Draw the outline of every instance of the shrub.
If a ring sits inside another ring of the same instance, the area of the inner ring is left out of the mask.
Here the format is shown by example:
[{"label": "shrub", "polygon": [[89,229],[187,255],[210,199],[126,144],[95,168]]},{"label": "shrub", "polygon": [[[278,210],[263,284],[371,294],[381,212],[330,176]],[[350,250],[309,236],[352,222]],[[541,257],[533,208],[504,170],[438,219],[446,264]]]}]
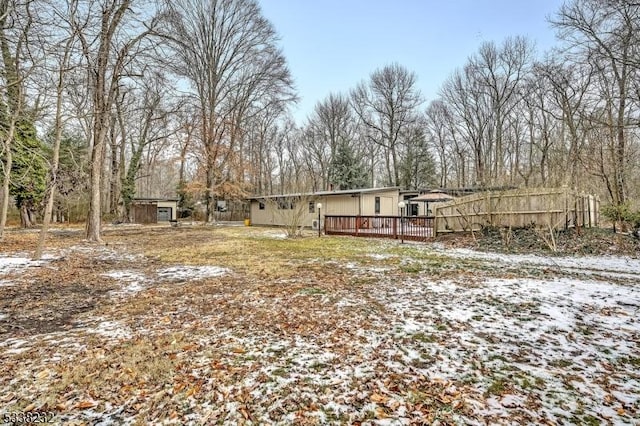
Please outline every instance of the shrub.
[{"label": "shrub", "polygon": [[626,230],[629,226],[637,230],[640,228],[640,210],[633,211],[628,203],[621,204],[610,204],[602,207],[601,212],[604,216],[613,222],[614,232],[616,229],[616,224],[620,224],[621,230]]}]

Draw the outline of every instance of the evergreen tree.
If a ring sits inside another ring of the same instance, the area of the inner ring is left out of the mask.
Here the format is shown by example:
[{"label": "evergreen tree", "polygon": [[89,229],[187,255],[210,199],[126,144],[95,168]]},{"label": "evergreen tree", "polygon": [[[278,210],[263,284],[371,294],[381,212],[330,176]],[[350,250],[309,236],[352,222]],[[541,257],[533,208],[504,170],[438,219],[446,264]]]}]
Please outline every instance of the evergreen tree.
[{"label": "evergreen tree", "polygon": [[406,141],[406,150],[403,154],[399,172],[401,187],[408,189],[420,189],[438,185],[439,178],[436,172],[435,162],[431,153],[422,127],[415,127],[411,132]]},{"label": "evergreen tree", "polygon": [[339,190],[363,188],[367,186],[368,182],[368,175],[366,167],[361,160],[357,157],[355,152],[352,148],[346,141],[342,140],[337,147],[336,154],[334,159],[330,166],[329,176],[334,188]]},{"label": "evergreen tree", "polygon": [[29,227],[35,224],[35,212],[39,208],[45,194],[46,189],[47,167],[44,155],[44,148],[41,142],[37,137],[35,127],[31,122],[24,120],[17,123],[16,128],[16,136],[12,145],[13,162],[12,162],[9,192],[13,197],[21,215],[21,226]]}]

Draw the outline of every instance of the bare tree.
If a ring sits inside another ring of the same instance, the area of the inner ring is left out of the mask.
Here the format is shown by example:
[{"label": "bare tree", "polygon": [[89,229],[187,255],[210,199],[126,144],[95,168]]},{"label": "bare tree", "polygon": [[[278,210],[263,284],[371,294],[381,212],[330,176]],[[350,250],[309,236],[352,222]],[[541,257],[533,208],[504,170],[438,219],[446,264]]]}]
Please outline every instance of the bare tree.
[{"label": "bare tree", "polygon": [[[121,193],[122,207],[120,213],[121,220],[129,223],[131,203],[136,192],[136,182],[140,171],[145,150],[152,145],[165,141],[176,133],[169,119],[180,108],[180,104],[170,105],[171,94],[169,89],[171,86],[165,75],[158,71],[148,71],[139,82],[139,87],[130,89],[128,94],[132,99],[129,111],[124,111],[118,107],[118,118],[123,136],[123,142],[128,145],[130,155],[126,169],[121,178]],[[151,160],[155,159],[152,155]]]},{"label": "bare tree", "polygon": [[398,64],[392,64],[377,70],[371,74],[369,81],[360,83],[351,93],[351,99],[354,110],[361,121],[369,131],[369,140],[375,145],[379,145],[384,151],[387,180],[389,184],[396,186],[400,184],[400,146],[403,142],[410,126],[416,122],[418,115],[418,109],[422,102],[421,94],[416,86],[417,78],[415,74]]},{"label": "bare tree", "polygon": [[[537,85],[538,101],[538,107],[543,118],[549,116],[561,125],[561,133],[559,137],[561,143],[568,142],[567,151],[563,164],[566,174],[566,178],[563,183],[567,183],[571,188],[576,189],[580,183],[578,179],[581,160],[581,152],[588,127],[588,115],[586,111],[589,94],[589,87],[594,76],[593,70],[588,64],[580,65],[567,65],[560,63],[561,56],[556,60],[548,60],[535,66],[533,76]],[[544,138],[541,149],[540,171],[543,183],[546,183],[545,161],[549,159],[550,147],[553,142],[547,133],[543,133]],[[548,97],[547,104],[544,104],[543,97]]]},{"label": "bare tree", "polygon": [[438,161],[439,165],[440,187],[447,187],[449,182],[450,167],[452,152],[451,147],[452,143],[448,127],[447,120],[448,113],[446,104],[441,100],[435,100],[430,103],[426,111],[426,125],[429,141],[431,145],[437,154]]},{"label": "bare tree", "polygon": [[[102,188],[102,179],[107,137],[112,123],[111,119],[122,79],[126,76],[133,77],[135,73],[128,68],[136,51],[141,48],[141,43],[153,32],[157,21],[153,20],[142,29],[137,30],[127,21],[132,15],[132,0],[112,0],[99,3],[99,15],[96,7],[84,10],[90,15],[87,25],[79,20],[74,20],[74,27],[81,44],[88,77],[92,116],[90,123],[91,140],[90,199],[86,230],[86,236],[89,241],[101,242]],[[98,28],[97,33],[92,30]]]},{"label": "bare tree", "polygon": [[341,143],[352,144],[354,136],[354,118],[348,97],[342,94],[331,93],[323,100],[317,103],[304,128],[305,140],[304,148],[308,151],[308,155],[313,158],[318,167],[316,171],[322,180],[317,189],[328,189],[334,183],[331,174],[332,166],[335,160],[338,147]]},{"label": "bare tree", "polygon": [[612,144],[604,155],[610,156],[611,169],[605,173],[613,175],[607,181],[610,188],[610,195],[614,205],[622,205],[627,201],[628,151],[628,132],[630,127],[638,125],[638,116],[634,117],[631,102],[634,84],[639,79],[640,35],[640,5],[637,1],[621,0],[598,1],[594,0],[574,0],[564,4],[551,22],[558,29],[560,37],[566,42],[569,52],[573,54],[573,60],[579,63],[586,62],[592,66],[598,75],[596,83],[598,97],[602,100],[596,112],[589,119],[604,128]]},{"label": "bare tree", "polygon": [[291,99],[292,81],[282,53],[276,46],[277,36],[270,22],[264,18],[258,5],[254,0],[181,0],[167,2],[168,26],[164,36],[171,41],[181,65],[175,70],[190,82],[197,98],[206,164],[206,204],[208,222],[214,219],[216,195],[221,188],[229,185],[225,168],[233,159],[242,129],[237,126],[242,122],[247,107],[255,101],[257,97],[269,92],[271,102],[266,103],[265,108],[270,108],[274,102],[280,107],[278,100]]},{"label": "bare tree", "polygon": [[491,42],[484,43],[480,48],[477,54],[470,59],[469,65],[473,72],[473,77],[478,79],[480,89],[487,98],[486,102],[490,110],[491,125],[486,129],[490,132],[487,141],[488,145],[484,155],[492,165],[491,175],[495,179],[503,179],[505,164],[505,147],[504,134],[511,111],[517,104],[520,92],[519,87],[527,71],[533,49],[530,43],[524,37],[506,38],[500,48]]},{"label": "bare tree", "polygon": [[[54,51],[61,49],[60,54],[57,59],[57,68],[53,74],[55,82],[55,106],[53,132],[53,150],[49,174],[49,181],[43,220],[36,249],[34,255],[34,259],[40,259],[44,248],[46,237],[52,216],[58,180],[60,149],[64,126],[63,105],[63,98],[67,82],[66,75],[69,69],[73,46],[76,40],[75,32],[67,35],[58,43],[54,43]],[[78,6],[76,1],[68,3],[70,17],[74,16],[76,7]]]},{"label": "bare tree", "polygon": [[[465,140],[472,154],[475,177],[475,183],[480,186],[489,183],[486,153],[488,149],[487,129],[490,124],[489,107],[484,93],[484,89],[480,83],[473,67],[466,65],[463,70],[456,70],[446,81],[441,89],[442,99],[447,103],[450,114],[450,122],[455,124],[455,130],[451,131],[453,135],[459,134],[461,140],[455,139],[461,145]],[[457,151],[462,154],[466,151],[463,147]]]}]

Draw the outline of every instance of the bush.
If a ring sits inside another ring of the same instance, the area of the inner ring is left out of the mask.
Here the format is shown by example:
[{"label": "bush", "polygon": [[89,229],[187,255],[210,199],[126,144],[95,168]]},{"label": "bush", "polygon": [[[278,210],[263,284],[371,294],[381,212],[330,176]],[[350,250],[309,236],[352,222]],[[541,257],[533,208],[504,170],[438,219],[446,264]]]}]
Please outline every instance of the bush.
[{"label": "bush", "polygon": [[616,224],[620,224],[621,230],[625,230],[630,227],[636,230],[640,228],[640,210],[633,211],[628,203],[618,204],[619,205],[612,204],[606,205],[602,207],[601,212],[604,216],[613,222],[614,232],[616,229]]}]

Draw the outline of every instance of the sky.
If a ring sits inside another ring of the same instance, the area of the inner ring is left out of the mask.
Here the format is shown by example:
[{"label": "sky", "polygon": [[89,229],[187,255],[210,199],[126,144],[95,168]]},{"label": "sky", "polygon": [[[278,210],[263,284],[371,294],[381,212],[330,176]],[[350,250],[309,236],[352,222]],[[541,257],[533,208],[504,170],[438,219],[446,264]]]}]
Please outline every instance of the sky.
[{"label": "sky", "polygon": [[562,0],[259,0],[264,16],[271,21],[280,37],[280,44],[286,57],[301,99],[293,110],[294,116],[299,125],[312,112],[315,105],[331,93],[347,92],[377,69],[396,62],[417,74],[417,85],[427,102],[435,99],[442,84],[455,69],[464,65],[468,57],[475,53],[484,41],[493,41],[499,44],[509,36],[523,35],[534,41],[540,55],[556,44],[555,33],[546,20],[560,8]]}]

